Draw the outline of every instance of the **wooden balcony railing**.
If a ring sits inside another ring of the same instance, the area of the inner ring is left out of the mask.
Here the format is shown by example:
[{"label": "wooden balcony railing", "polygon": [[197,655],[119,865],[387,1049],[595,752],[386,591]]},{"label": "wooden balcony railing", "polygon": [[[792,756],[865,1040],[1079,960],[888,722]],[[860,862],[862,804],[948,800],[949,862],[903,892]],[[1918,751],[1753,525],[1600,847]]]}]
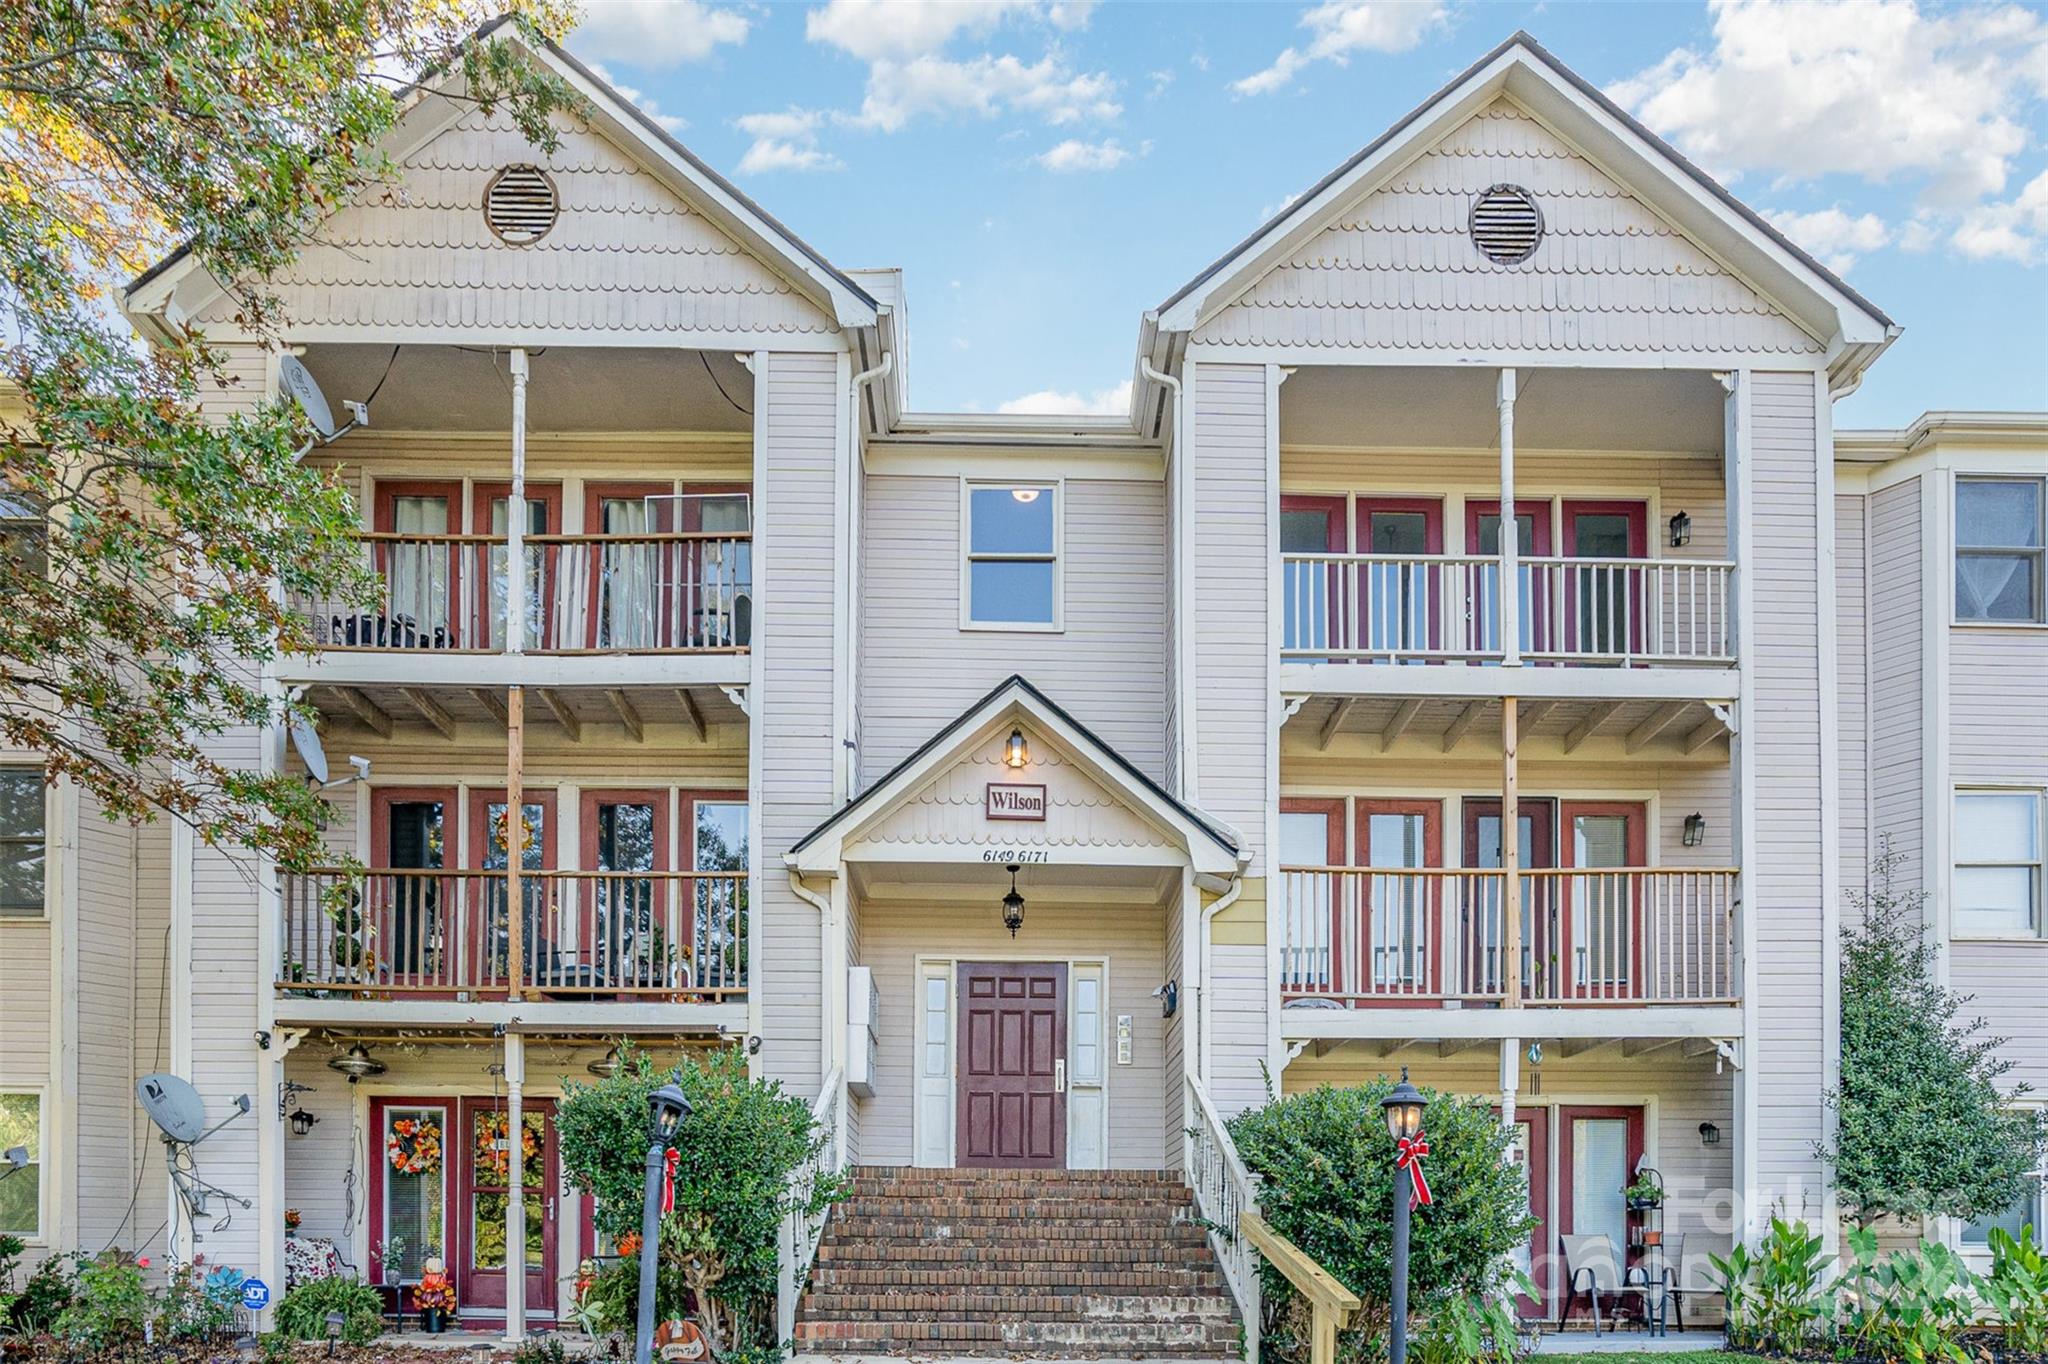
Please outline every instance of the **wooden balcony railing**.
[{"label": "wooden balcony railing", "polygon": [[[1279,872],[1283,922],[1280,963],[1282,997],[1347,1007],[1456,1000],[1494,1003],[1504,998],[1503,874],[1500,870],[1350,868],[1282,867]],[[1521,873],[1520,994],[1531,1005],[1733,1004],[1738,999],[1734,970],[1735,870],[1727,868],[1530,869]]]},{"label": "wooden balcony railing", "polygon": [[[1295,661],[1431,662],[1502,659],[1501,562],[1491,556],[1282,554],[1282,656]],[[1517,564],[1520,654],[1532,661],[1618,665],[1729,664],[1734,661],[1730,623],[1733,564],[1687,559],[1524,558]]]},{"label": "wooden balcony railing", "polygon": [[[618,872],[526,870],[520,876],[524,918],[517,978],[521,994],[550,997],[712,1002],[744,996],[748,981],[748,898],[745,872]],[[354,872],[335,867],[282,877],[282,990],[349,996],[493,998],[508,994],[512,980],[508,879],[503,871],[378,869]]]},{"label": "wooden balcony railing", "polygon": [[370,606],[299,596],[288,607],[305,618],[319,647],[334,650],[429,650],[441,652],[494,652],[504,648],[508,600],[517,594],[525,603],[525,651],[544,654],[742,652],[749,646],[753,611],[750,534],[741,532],[680,532],[642,535],[530,535],[523,540],[524,585],[515,590],[504,536],[365,533],[359,538],[379,592]]}]

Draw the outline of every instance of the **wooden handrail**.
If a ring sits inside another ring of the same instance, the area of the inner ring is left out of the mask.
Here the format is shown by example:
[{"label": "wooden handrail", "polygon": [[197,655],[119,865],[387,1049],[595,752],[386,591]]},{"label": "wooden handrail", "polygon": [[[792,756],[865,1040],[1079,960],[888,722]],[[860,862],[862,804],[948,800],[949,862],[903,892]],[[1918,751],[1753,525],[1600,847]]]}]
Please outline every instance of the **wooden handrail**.
[{"label": "wooden handrail", "polygon": [[1239,1230],[1312,1306],[1311,1364],[1335,1364],[1337,1331],[1348,1325],[1362,1306],[1361,1300],[1298,1246],[1272,1228],[1258,1212],[1246,1210],[1239,1214]]}]

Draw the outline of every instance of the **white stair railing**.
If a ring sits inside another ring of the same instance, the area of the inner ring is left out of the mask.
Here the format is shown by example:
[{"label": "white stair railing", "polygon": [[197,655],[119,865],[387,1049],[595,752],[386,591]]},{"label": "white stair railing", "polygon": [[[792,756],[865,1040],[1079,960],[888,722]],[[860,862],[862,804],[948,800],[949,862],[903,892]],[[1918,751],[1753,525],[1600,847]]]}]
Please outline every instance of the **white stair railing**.
[{"label": "white stair railing", "polygon": [[1191,1076],[1186,1081],[1189,1121],[1184,1177],[1195,1197],[1197,1210],[1206,1225],[1212,1247],[1239,1310],[1244,1329],[1247,1364],[1257,1364],[1259,1356],[1260,1295],[1257,1252],[1238,1226],[1241,1215],[1257,1211],[1259,1182],[1242,1161],[1223,1122],[1202,1085]]},{"label": "white stair railing", "polygon": [[792,1175],[791,1210],[784,1220],[781,1239],[777,1307],[777,1340],[785,1343],[793,1340],[797,1307],[818,1251],[830,1211],[829,1207],[813,1216],[804,1213],[819,1183],[845,1169],[845,1152],[841,1134],[841,1111],[847,1098],[842,1070],[835,1069],[827,1078],[810,1110],[815,1129],[826,1137],[815,1156]]}]

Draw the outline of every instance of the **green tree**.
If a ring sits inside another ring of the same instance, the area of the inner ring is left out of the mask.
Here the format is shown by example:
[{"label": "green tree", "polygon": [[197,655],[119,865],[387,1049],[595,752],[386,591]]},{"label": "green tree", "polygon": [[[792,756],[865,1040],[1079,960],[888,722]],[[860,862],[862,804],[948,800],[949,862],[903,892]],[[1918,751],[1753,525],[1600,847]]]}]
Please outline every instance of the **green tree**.
[{"label": "green tree", "polygon": [[1861,920],[1844,934],[1841,956],[1841,1074],[1839,1087],[1824,1097],[1838,1119],[1832,1139],[1816,1142],[1816,1152],[1831,1165],[1843,1207],[1862,1225],[1882,1216],[1974,1218],[2009,1206],[2020,1198],[2048,1140],[2048,1115],[2013,1104],[2029,1090],[2024,1083],[1999,1087],[2016,1062],[1999,1054],[2006,1039],[1988,1035],[1984,1018],[1961,1018],[1969,998],[1945,987],[1937,979],[1935,951],[1927,933],[1923,891],[1896,891],[1893,880],[1902,859],[1884,839],[1872,868],[1872,890],[1848,895]]},{"label": "green tree", "polygon": [[[820,1156],[832,1135],[819,1128],[803,1100],[786,1095],[779,1084],[750,1078],[744,1053],[728,1048],[685,1058],[676,1075],[693,1108],[680,1133],[674,1209],[662,1222],[657,1302],[668,1310],[686,1291],[716,1349],[760,1343],[743,1339],[777,1288],[779,1229],[792,1210],[814,1217],[842,1195],[839,1180],[822,1180],[803,1194],[793,1176]],[[595,1200],[594,1220],[597,1233],[615,1243],[641,1231],[649,1095],[669,1078],[646,1052],[627,1044],[617,1074],[592,1084],[567,1083],[555,1114],[561,1161],[572,1185]],[[630,1322],[638,1298],[635,1288],[616,1306],[622,1323]],[[618,1273],[624,1287],[636,1283],[637,1264]]]},{"label": "green tree", "polygon": [[[1379,1105],[1395,1082],[1385,1076],[1363,1087],[1324,1087],[1274,1100],[1227,1120],[1230,1134],[1248,1168],[1264,1180],[1259,1205],[1268,1222],[1358,1295],[1365,1305],[1343,1345],[1353,1358],[1377,1348],[1389,1326],[1395,1152]],[[1512,1253],[1531,1233],[1525,1172],[1508,1158],[1513,1139],[1486,1101],[1426,1090],[1425,1130],[1431,1150],[1425,1166],[1434,1202],[1415,1211],[1411,1232],[1410,1297],[1418,1314],[1429,1316],[1450,1297],[1488,1299],[1506,1290]],[[1299,1323],[1292,1286],[1269,1266],[1262,1265],[1262,1295],[1269,1324]],[[1305,1353],[1306,1331],[1290,1332]]]},{"label": "green tree", "polygon": [[[303,625],[280,608],[275,590],[348,596],[363,586],[350,537],[356,518],[339,480],[299,463],[303,423],[284,405],[268,404],[227,420],[205,420],[195,404],[211,385],[232,383],[220,354],[189,332],[140,348],[115,310],[122,281],[181,243],[236,296],[238,326],[257,339],[273,338],[283,320],[267,285],[331,212],[389,173],[378,144],[402,112],[407,82],[428,72],[459,71],[471,101],[505,107],[538,145],[553,145],[551,115],[574,97],[512,42],[467,38],[490,13],[487,0],[13,0],[0,14],[0,352],[0,732],[0,741],[42,752],[48,778],[71,777],[115,818],[146,819],[168,811],[208,839],[303,863],[317,856],[316,802],[302,784],[222,759],[208,740],[238,726],[279,723],[288,705],[258,686],[253,665],[310,646]],[[560,31],[568,17],[554,0],[512,0],[524,32]]]}]

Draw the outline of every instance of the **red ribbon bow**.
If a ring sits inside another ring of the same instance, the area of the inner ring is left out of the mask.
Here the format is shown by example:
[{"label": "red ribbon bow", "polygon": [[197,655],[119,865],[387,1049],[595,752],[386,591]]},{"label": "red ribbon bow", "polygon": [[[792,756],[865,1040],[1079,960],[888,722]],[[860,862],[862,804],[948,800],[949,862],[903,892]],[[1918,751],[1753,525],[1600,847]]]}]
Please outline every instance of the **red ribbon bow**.
[{"label": "red ribbon bow", "polygon": [[666,1151],[661,1201],[661,1210],[664,1215],[673,1212],[676,1174],[679,1166],[680,1152],[678,1148],[671,1147]]},{"label": "red ribbon bow", "polygon": [[1431,1152],[1424,1133],[1419,1129],[1413,1138],[1402,1138],[1398,1140],[1397,1170],[1406,1169],[1410,1172],[1413,1188],[1412,1203],[1417,1206],[1432,1204],[1432,1198],[1421,1161]]}]

